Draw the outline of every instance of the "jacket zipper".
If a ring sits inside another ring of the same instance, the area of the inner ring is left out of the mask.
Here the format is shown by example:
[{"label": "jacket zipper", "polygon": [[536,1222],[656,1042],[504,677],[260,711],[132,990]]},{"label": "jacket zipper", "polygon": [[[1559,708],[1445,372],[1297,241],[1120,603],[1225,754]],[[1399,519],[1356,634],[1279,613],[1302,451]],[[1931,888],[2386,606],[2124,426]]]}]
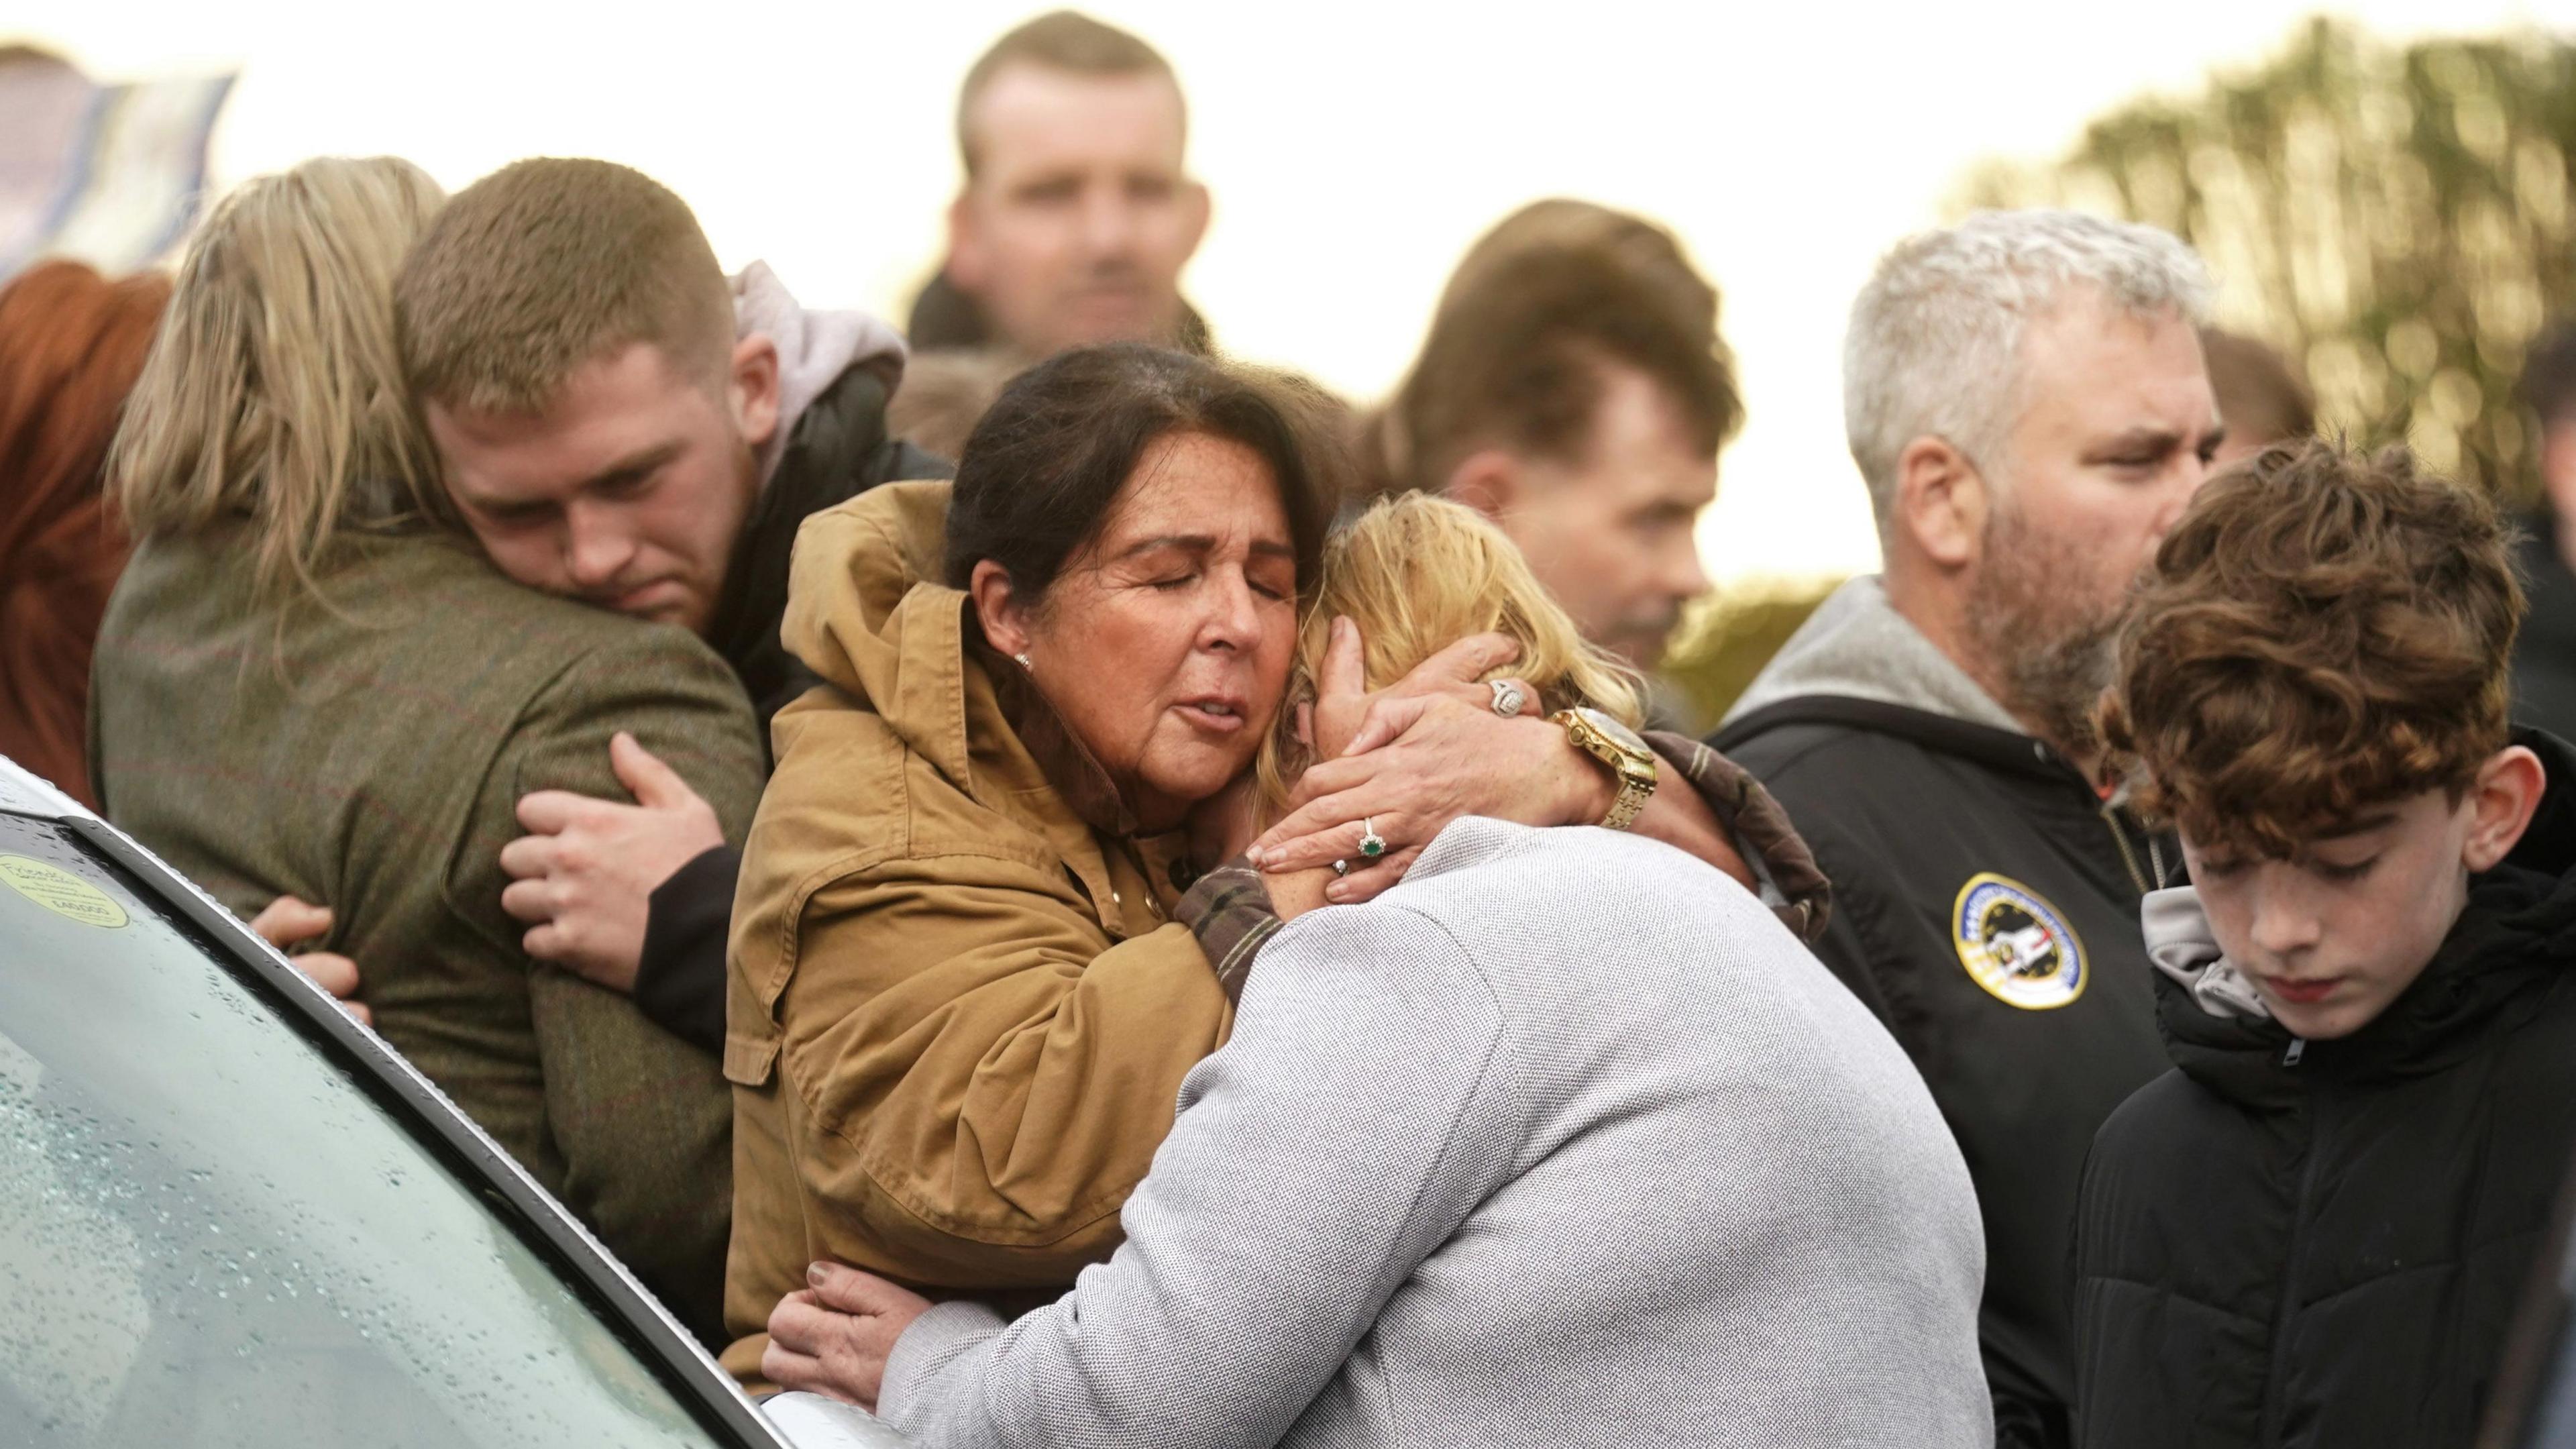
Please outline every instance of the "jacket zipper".
[{"label": "jacket zipper", "polygon": [[[2283,1272],[2268,1351],[2269,1358],[2257,1442],[2262,1445],[2277,1445],[2280,1441],[2283,1381],[2287,1368],[2285,1337],[2292,1313],[2300,1244],[2309,1218],[2309,1202],[2315,1186],[2318,1166],[2323,1154],[2319,1150],[2321,1109],[2314,1087],[2302,1085],[2300,1108],[2308,1123],[2298,1194],[2294,1199],[2291,1231],[2283,1256]],[[2285,1055],[2284,1066],[2296,1068],[2306,1042],[2295,1038],[2290,1052]]]},{"label": "jacket zipper", "polygon": [[[2099,807],[2101,816],[2113,837],[2124,865],[2135,887],[2142,896],[2154,889],[2141,870],[2134,851],[2119,823],[2113,805],[2104,801]],[[2158,862],[2158,876],[2161,877],[2161,862]]]}]

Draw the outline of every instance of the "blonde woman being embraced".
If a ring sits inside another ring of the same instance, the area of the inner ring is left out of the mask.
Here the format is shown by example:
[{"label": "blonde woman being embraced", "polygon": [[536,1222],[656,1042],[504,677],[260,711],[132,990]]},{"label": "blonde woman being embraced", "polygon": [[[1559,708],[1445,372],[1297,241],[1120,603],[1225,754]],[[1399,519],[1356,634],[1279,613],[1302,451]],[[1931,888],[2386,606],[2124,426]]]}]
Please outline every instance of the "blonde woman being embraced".
[{"label": "blonde woman being embraced", "polygon": [[[1982,1447],[1992,1436],[1974,1329],[1984,1264],[1979,1219],[1964,1164],[1913,1068],[1885,1032],[1742,883],[1666,844],[1603,829],[1541,829],[1463,817],[1432,839],[1403,881],[1368,903],[1315,910],[1317,876],[1272,880],[1284,926],[1246,986],[1232,1038],[1183,1082],[1176,1124],[1125,1211],[1126,1242],[1060,1301],[1010,1323],[970,1301],[933,1305],[880,1279],[828,1263],[771,1318],[770,1378],[863,1401],[926,1445],[1181,1443],[1206,1446],[1649,1443]],[[1326,755],[1364,710],[1357,689],[1391,681],[1465,630],[1499,629],[1522,647],[1512,679],[1531,707],[1593,710],[1595,728],[1635,718],[1631,677],[1583,645],[1500,534],[1464,507],[1414,497],[1373,507],[1328,550],[1318,620],[1301,638],[1299,677],[1311,724],[1276,735],[1260,778],[1275,811],[1310,737]]]},{"label": "blonde woman being embraced", "polygon": [[110,485],[139,543],[108,607],[95,655],[91,726],[96,793],[110,817],[246,917],[283,895],[332,904],[307,926],[320,949],[361,962],[375,1025],[701,1332],[713,1330],[729,1214],[729,1100],[715,1061],[648,1023],[628,1000],[530,960],[501,901],[515,802],[540,787],[608,793],[611,737],[628,733],[683,773],[738,840],[758,794],[763,759],[742,692],[721,660],[681,629],[640,623],[515,586],[442,525],[432,452],[407,401],[397,361],[391,287],[397,264],[443,199],[436,185],[407,161],[323,159],[247,183],[218,204],[192,241],[109,462]]},{"label": "blonde woman being embraced", "polygon": [[[1286,706],[1256,765],[1259,821],[1276,838],[1294,829],[1281,824],[1315,760],[1339,758],[1390,740],[1418,711],[1417,702],[1390,702],[1370,714],[1370,694],[1463,638],[1498,633],[1518,645],[1516,660],[1481,680],[1499,710],[1556,717],[1581,709],[1589,730],[1628,740],[1642,727],[1642,681],[1633,668],[1584,641],[1567,614],[1549,598],[1517,548],[1495,527],[1465,507],[1413,492],[1381,501],[1327,545],[1323,591],[1303,628]],[[1324,903],[1335,867],[1275,871],[1265,882],[1283,918]]]}]

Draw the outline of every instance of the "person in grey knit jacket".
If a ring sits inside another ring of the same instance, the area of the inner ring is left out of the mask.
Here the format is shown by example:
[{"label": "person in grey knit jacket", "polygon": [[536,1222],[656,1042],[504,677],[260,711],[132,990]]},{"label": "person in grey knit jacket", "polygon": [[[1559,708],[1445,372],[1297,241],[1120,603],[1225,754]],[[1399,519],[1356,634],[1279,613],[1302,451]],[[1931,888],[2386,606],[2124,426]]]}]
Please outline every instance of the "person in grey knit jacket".
[{"label": "person in grey knit jacket", "polygon": [[[1282,927],[1246,986],[1231,1040],[1184,1080],[1175,1126],[1123,1213],[1126,1242],[1061,1300],[1012,1321],[967,1300],[935,1304],[858,1270],[825,1263],[771,1317],[767,1377],[864,1404],[926,1445],[1300,1445],[1673,1443],[1971,1449],[1993,1438],[1975,1327],[1985,1260],[1966,1166],[1917,1073],[1882,1027],[1743,885],[1675,848],[1601,828],[1538,829],[1468,817],[1442,831],[1400,884],[1370,903],[1316,910],[1329,869],[1266,876]],[[1329,757],[1364,727],[1366,678],[1399,678],[1409,653],[1448,642],[1445,613],[1522,635],[1524,675],[1495,689],[1620,724],[1636,716],[1632,679],[1583,646],[1489,524],[1435,499],[1374,509],[1337,540],[1306,658],[1316,662],[1303,731]]]}]

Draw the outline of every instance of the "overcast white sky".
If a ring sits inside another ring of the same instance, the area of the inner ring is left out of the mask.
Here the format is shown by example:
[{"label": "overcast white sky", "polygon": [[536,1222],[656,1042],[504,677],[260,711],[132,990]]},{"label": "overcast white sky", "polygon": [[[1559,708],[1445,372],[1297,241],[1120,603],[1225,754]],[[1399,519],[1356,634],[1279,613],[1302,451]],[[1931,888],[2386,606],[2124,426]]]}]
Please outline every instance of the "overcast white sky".
[{"label": "overcast white sky", "polygon": [[[1146,35],[1176,62],[1193,106],[1193,164],[1216,192],[1216,219],[1187,287],[1231,351],[1300,368],[1359,398],[1379,396],[1407,363],[1448,267],[1483,228],[1527,199],[1569,194],[1650,213],[1676,228],[1725,294],[1724,328],[1742,364],[1751,421],[1724,459],[1720,502],[1702,524],[1703,549],[1719,577],[1859,571],[1876,560],[1864,496],[1841,442],[1838,355],[1844,310],[1877,253],[1934,220],[1965,166],[1981,155],[2054,156],[2096,111],[2142,92],[2187,89],[2210,70],[2260,62],[2314,9],[2288,0],[2172,0],[2120,6],[2065,0],[1974,0],[1935,6],[1301,0],[1296,5],[1100,0],[1085,8]],[[939,255],[939,215],[957,180],[950,121],[955,83],[981,47],[1044,0],[739,0],[725,4],[574,4],[543,0],[449,0],[437,5],[276,0],[0,0],[0,38],[46,42],[108,79],[238,65],[246,71],[215,138],[217,184],[323,153],[409,155],[452,188],[524,154],[595,154],[642,167],[688,197],[728,266],[766,257],[809,304],[868,307],[896,319]],[[2576,0],[2354,0],[2337,9],[2385,34],[2469,33],[2518,24],[2576,31]]]}]

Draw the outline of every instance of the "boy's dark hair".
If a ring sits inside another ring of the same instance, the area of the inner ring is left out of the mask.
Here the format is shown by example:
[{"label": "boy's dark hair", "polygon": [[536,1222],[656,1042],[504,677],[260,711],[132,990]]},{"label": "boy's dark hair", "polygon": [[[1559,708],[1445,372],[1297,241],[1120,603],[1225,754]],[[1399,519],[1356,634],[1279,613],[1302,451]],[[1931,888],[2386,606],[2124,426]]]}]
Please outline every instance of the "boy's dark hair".
[{"label": "boy's dark hair", "polygon": [[1744,414],[1730,356],[1718,332],[1718,294],[1689,262],[1672,233],[1645,219],[1586,203],[1561,199],[1535,203],[1499,224],[1471,250],[1443,295],[1422,352],[1377,428],[1376,484],[1385,489],[1440,489],[1457,463],[1480,448],[1499,445],[1536,456],[1579,460],[1591,444],[1607,363],[1643,372],[1679,413],[1695,447],[1712,458],[1739,428]]},{"label": "boy's dark hair", "polygon": [[2511,563],[2512,536],[2484,495],[2419,471],[2402,447],[2367,456],[2334,442],[2282,443],[2206,485],[2166,539],[2119,639],[2116,679],[2099,712],[2104,739],[2136,788],[2135,803],[2147,817],[2173,820],[2194,843],[2282,858],[2355,819],[2368,807],[2434,788],[2464,791],[2482,764],[2508,742],[2508,658],[2525,603]]},{"label": "boy's dark hair", "polygon": [[1322,545],[1345,473],[1333,402],[1317,388],[1289,377],[1136,342],[1075,348],[1018,375],[974,427],[960,457],[948,518],[944,571],[950,585],[965,590],[979,561],[989,558],[1003,567],[1020,597],[1040,603],[1069,558],[1100,531],[1118,494],[1155,440],[1180,432],[1204,433],[1242,444],[1264,459],[1277,483],[1295,554],[1299,593],[1310,598],[1320,581]]},{"label": "boy's dark hair", "polygon": [[974,177],[982,156],[972,117],[975,105],[995,77],[1008,65],[1024,64],[1082,76],[1107,77],[1148,74],[1179,82],[1168,61],[1147,42],[1130,33],[1069,9],[1049,12],[1026,22],[1002,36],[976,60],[960,88],[955,123],[961,159],[967,176]]}]

